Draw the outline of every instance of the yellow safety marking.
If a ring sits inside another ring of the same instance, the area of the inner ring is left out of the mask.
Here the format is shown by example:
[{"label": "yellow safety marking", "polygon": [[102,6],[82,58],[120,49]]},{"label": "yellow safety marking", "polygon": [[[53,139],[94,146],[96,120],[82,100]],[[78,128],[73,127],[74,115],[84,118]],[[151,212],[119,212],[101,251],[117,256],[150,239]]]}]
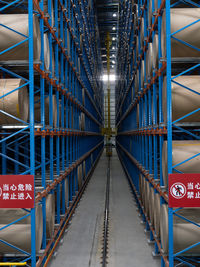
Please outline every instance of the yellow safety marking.
[{"label": "yellow safety marking", "polygon": [[18,263],[14,262],[0,262],[0,266],[24,266],[28,263],[26,262],[20,263],[16,262]]}]

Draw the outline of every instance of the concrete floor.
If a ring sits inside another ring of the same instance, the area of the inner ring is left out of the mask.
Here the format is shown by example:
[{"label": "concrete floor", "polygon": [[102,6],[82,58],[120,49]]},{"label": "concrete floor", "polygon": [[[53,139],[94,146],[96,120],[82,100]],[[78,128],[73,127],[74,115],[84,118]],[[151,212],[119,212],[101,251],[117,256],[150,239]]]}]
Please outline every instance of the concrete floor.
[{"label": "concrete floor", "polygon": [[[107,159],[104,153],[93,175],[77,209],[70,226],[64,236],[63,241],[59,246],[55,257],[51,261],[49,266],[54,267],[100,267],[101,258],[103,221],[105,200],[105,194],[107,163]],[[154,260],[151,255],[153,248],[147,244],[147,239],[144,232],[144,227],[140,223],[140,219],[136,210],[136,206],[121,165],[115,151],[111,160],[111,189],[110,193],[109,248],[108,267],[143,267],[141,266],[155,267],[160,266],[160,259]]]}]

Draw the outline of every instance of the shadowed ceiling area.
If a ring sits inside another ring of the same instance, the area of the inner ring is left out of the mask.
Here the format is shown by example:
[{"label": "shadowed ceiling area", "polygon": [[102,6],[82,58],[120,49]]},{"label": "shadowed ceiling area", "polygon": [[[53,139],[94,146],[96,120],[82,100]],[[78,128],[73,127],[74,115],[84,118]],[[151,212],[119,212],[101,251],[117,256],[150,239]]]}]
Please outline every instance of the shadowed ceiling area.
[{"label": "shadowed ceiling area", "polygon": [[96,0],[95,2],[95,6],[97,11],[97,15],[99,28],[101,43],[101,50],[102,58],[104,69],[106,69],[106,62],[107,64],[106,57],[106,51],[105,40],[107,32],[109,32],[111,36],[112,42],[111,50],[110,54],[111,60],[111,70],[115,70],[116,60],[116,55],[118,34],[118,23],[119,15],[118,11],[119,7],[119,0]]}]

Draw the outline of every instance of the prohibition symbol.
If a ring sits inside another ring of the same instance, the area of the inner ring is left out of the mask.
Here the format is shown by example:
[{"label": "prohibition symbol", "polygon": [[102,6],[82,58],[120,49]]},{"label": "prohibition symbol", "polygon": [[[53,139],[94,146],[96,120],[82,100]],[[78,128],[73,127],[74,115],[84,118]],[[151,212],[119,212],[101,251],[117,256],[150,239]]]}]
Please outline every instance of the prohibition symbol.
[{"label": "prohibition symbol", "polygon": [[180,183],[174,183],[171,187],[170,192],[172,196],[173,197],[177,199],[179,199],[183,198],[186,194],[186,188],[184,184]]}]

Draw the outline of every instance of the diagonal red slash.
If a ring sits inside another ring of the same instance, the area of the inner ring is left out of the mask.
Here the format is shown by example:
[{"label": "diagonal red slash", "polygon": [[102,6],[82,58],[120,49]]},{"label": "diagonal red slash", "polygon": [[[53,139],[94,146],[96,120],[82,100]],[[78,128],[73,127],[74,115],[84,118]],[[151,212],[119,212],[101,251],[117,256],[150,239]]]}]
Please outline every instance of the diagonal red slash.
[{"label": "diagonal red slash", "polygon": [[180,195],[183,196],[183,194],[179,189],[178,187],[177,189],[175,184],[175,189],[178,193],[179,192]]}]

